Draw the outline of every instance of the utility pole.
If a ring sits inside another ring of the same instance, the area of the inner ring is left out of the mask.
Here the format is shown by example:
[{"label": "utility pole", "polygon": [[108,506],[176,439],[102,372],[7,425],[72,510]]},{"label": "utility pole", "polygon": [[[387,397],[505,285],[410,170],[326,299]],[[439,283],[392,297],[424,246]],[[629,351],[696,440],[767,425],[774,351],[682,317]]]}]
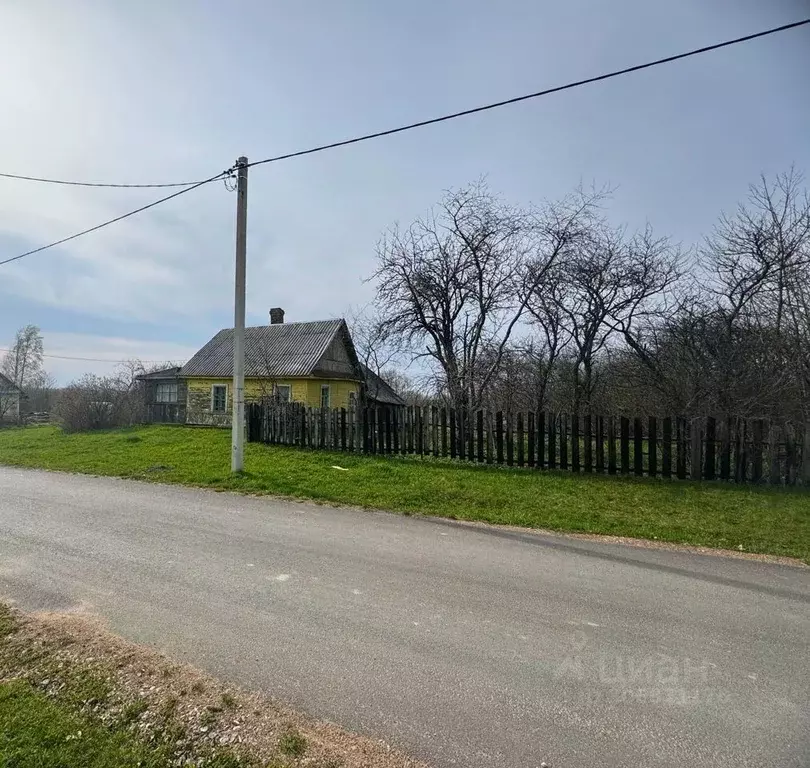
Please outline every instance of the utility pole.
[{"label": "utility pole", "polygon": [[247,207],[248,159],[243,156],[237,159],[237,205],[236,228],[235,303],[233,349],[234,353],[232,407],[232,472],[242,472],[244,465],[244,444],[245,424],[244,401],[244,368],[245,356],[244,347],[245,325]]}]

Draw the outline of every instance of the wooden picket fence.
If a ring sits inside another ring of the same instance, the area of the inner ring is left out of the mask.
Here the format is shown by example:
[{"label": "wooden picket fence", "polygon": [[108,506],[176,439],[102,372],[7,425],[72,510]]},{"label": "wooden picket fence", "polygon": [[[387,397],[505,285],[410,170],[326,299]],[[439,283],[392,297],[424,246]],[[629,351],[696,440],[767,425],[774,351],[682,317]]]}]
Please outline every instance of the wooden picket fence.
[{"label": "wooden picket fence", "polygon": [[658,418],[637,418],[534,412],[512,414],[479,410],[468,414],[445,408],[433,407],[329,409],[311,408],[295,403],[251,403],[247,409],[248,439],[253,442],[376,455],[412,455],[488,464],[589,473],[761,483],[810,485],[810,425],[771,424],[765,420]]}]

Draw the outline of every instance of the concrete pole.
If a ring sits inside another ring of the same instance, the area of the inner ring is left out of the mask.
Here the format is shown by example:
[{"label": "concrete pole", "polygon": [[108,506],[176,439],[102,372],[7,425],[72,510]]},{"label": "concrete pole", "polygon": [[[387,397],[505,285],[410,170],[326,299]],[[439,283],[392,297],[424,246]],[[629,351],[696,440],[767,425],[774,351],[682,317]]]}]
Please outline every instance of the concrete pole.
[{"label": "concrete pole", "polygon": [[244,357],[246,274],[247,197],[248,179],[248,159],[243,156],[237,160],[237,203],[236,236],[235,293],[235,303],[233,349],[234,355],[232,397],[232,472],[242,472],[244,465],[244,447],[245,425],[244,400]]}]

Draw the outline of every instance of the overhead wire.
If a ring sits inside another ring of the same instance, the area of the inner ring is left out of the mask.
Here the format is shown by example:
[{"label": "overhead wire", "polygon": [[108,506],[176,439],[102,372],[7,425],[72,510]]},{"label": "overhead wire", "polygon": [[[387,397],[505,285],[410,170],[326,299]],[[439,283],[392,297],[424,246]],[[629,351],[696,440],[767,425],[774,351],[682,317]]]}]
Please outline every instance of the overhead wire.
[{"label": "overhead wire", "polygon": [[[460,118],[595,83],[728,47],[772,35],[810,24],[810,17],[802,20],[782,25],[670,56],[586,78],[523,95],[388,129],[306,149],[275,156],[248,163],[247,168],[317,153],[392,135]],[[208,179],[193,183],[179,191],[122,215],[62,239],[19,255],[0,261],[1,266],[65,243],[147,210],[213,181],[229,178],[234,167]],[[74,182],[80,186],[139,186],[135,185],[107,185],[85,182]],[[31,180],[62,183],[58,180],[26,177]],[[0,174],[9,177],[18,178],[10,174]]]},{"label": "overhead wire", "polygon": [[0,172],[0,177],[4,178],[59,185],[84,187],[99,188],[118,188],[135,189],[185,187],[191,187],[201,182],[194,181],[167,183],[119,183],[91,182],[56,179],[15,174]]},{"label": "overhead wire", "polygon": [[218,174],[208,179],[203,180],[170,195],[164,197],[114,218],[59,240],[4,260],[0,260],[0,266],[10,263],[65,243],[118,222],[154,207],[209,183],[228,177],[231,173],[231,169]]},{"label": "overhead wire", "polygon": [[[114,359],[98,358],[75,356],[69,356],[43,353],[42,357],[53,359],[75,361],[94,362],[116,364],[127,363],[133,360],[141,363],[152,364],[161,364],[167,362],[166,360],[142,360],[136,356],[124,359]],[[0,348],[0,353],[9,353],[14,351],[8,348]]]},{"label": "overhead wire", "polygon": [[303,156],[409,131],[418,128],[436,124],[522,102],[609,79],[739,44],[810,24],[810,18],[695,49],[685,52],[568,83],[527,94],[483,105],[385,130],[264,159],[248,163],[247,167],[251,167]]}]

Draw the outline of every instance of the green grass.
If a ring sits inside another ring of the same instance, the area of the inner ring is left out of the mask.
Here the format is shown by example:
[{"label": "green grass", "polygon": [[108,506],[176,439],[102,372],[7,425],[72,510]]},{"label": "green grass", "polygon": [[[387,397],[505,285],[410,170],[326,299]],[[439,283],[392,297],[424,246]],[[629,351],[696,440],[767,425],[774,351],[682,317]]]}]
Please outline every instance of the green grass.
[{"label": "green grass", "polygon": [[0,685],[0,764],[9,768],[73,768],[80,765],[89,768],[122,768],[126,766],[162,767],[166,765],[167,755],[161,750],[150,750],[127,732],[110,730],[92,723],[86,718],[72,712],[66,707],[55,702],[23,680],[15,680]]},{"label": "green grass", "polygon": [[0,766],[7,768],[159,768],[178,764],[216,768],[258,768],[259,762],[248,756],[240,757],[228,748],[187,741],[183,726],[174,717],[178,701],[169,697],[155,714],[151,735],[144,735],[136,725],[149,706],[145,699],[135,699],[122,707],[113,689],[110,666],[97,659],[84,661],[69,657],[68,661],[59,655],[65,640],[35,640],[17,634],[20,627],[19,616],[0,602],[0,757]]},{"label": "green grass", "polygon": [[635,537],[788,556],[810,561],[810,493],[803,489],[577,475],[569,473],[482,467],[442,461],[362,456],[247,444],[244,474],[236,476],[230,474],[230,432],[223,430],[183,427],[153,426],[97,433],[65,434],[50,426],[0,430],[0,463],[183,484],[250,493],[263,493],[390,510],[407,514],[422,514],[534,528]]},{"label": "green grass", "polygon": [[300,757],[305,754],[307,747],[307,742],[304,736],[294,730],[289,730],[280,737],[278,745],[280,751],[284,754],[291,757]]}]

